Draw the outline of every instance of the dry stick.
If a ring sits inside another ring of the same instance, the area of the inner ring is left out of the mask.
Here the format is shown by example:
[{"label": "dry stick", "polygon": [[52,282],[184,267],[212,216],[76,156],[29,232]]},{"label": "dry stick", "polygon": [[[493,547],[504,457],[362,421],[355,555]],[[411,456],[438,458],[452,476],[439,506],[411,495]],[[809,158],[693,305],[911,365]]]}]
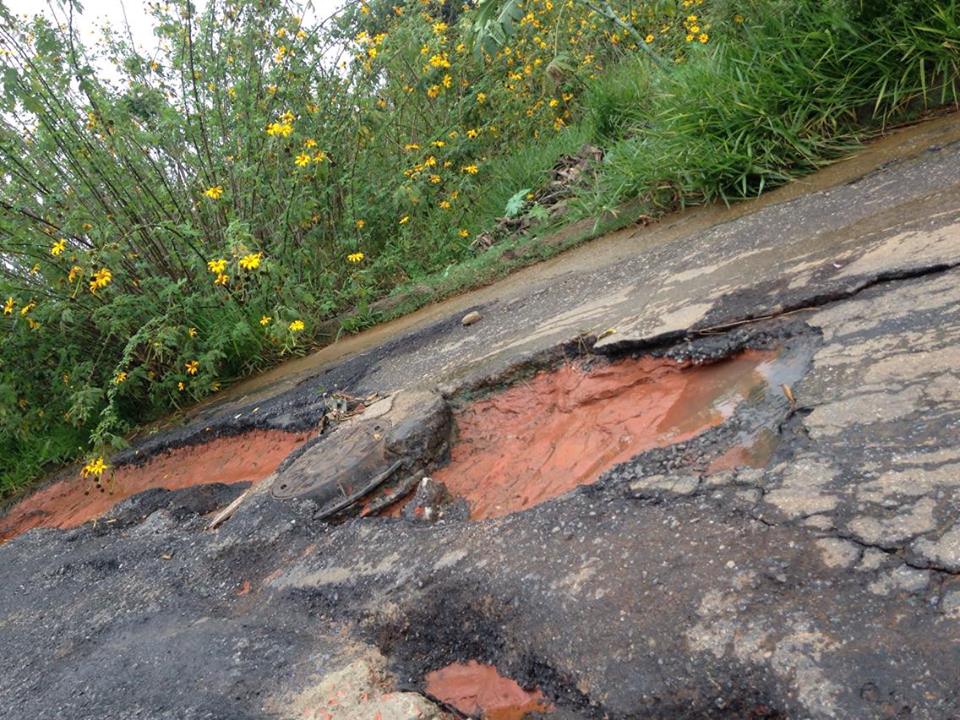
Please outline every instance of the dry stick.
[{"label": "dry stick", "polygon": [[197,86],[197,79],[194,64],[194,51],[192,31],[192,19],[193,15],[188,4],[186,16],[187,32],[188,59],[191,76],[191,84],[196,105],[197,116],[200,126],[201,138],[207,159],[208,180],[212,180],[209,174],[213,169],[213,165],[212,156],[210,152],[207,133],[203,117],[202,107]]},{"label": "dry stick", "polygon": [[[49,123],[52,108],[47,105],[47,113],[39,116],[44,125],[50,132],[59,149],[78,178],[82,180],[84,184],[107,215],[114,212],[114,208],[109,205],[97,188],[90,180],[83,170],[82,163],[78,163],[70,150],[62,144],[57,128]],[[34,65],[30,59],[16,43],[9,33],[0,31],[0,37],[5,38],[7,43],[17,48],[21,63],[21,67],[28,69],[36,76],[41,85],[48,93],[52,92],[42,80],[42,74]],[[64,173],[55,157],[50,159],[50,166],[65,184],[71,184],[70,180]],[[40,99],[46,100],[41,94]]]}]

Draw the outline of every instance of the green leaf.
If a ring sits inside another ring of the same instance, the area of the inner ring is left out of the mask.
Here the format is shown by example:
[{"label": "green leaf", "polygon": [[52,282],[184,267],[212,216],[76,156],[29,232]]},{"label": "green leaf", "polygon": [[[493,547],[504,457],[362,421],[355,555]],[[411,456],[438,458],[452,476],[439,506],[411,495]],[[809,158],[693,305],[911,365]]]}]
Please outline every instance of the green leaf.
[{"label": "green leaf", "polygon": [[526,202],[526,195],[530,192],[531,188],[528,187],[520,190],[510,197],[505,206],[505,215],[509,218],[517,217],[521,212]]}]

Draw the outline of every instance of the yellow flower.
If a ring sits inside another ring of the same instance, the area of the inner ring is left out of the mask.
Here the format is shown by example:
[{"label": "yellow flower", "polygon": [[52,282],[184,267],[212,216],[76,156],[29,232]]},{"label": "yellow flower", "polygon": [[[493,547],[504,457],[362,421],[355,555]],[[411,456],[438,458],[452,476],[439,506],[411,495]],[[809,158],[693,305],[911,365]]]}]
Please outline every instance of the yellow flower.
[{"label": "yellow flower", "polygon": [[178,389],[178,391],[182,391],[181,392],[185,390],[185,384],[183,381],[179,381],[177,385]]},{"label": "yellow flower", "polygon": [[88,461],[81,470],[81,476],[84,477],[93,476],[97,478],[101,477],[105,471],[109,469],[110,465],[106,464],[103,457],[101,456]]},{"label": "yellow flower", "polygon": [[50,251],[51,255],[58,256],[64,252],[66,248],[66,240],[62,238],[52,244]]},{"label": "yellow flower", "polygon": [[701,33],[698,37],[699,42],[703,44],[707,43],[709,39],[709,35],[706,33]]},{"label": "yellow flower", "polygon": [[222,197],[224,190],[221,185],[218,185],[210,187],[204,191],[203,195],[208,198],[216,200]]},{"label": "yellow flower", "polygon": [[223,272],[226,268],[227,264],[227,260],[224,258],[219,258],[221,259],[211,260],[207,263],[209,271],[212,273],[219,274]]},{"label": "yellow flower", "polygon": [[268,125],[266,131],[269,136],[278,136],[287,137],[292,133],[293,129],[292,125],[288,122],[280,123],[275,122]]},{"label": "yellow flower", "polygon": [[440,86],[435,84],[430,86],[427,91],[427,96],[432,99],[437,97],[440,92]]},{"label": "yellow flower", "polygon": [[475,164],[471,164],[462,167],[461,169],[464,173],[474,175],[478,174],[478,166]]},{"label": "yellow flower", "polygon": [[300,153],[295,159],[295,163],[298,167],[302,167],[307,165],[310,163],[311,159],[310,155],[305,153]]},{"label": "yellow flower", "polygon": [[468,129],[466,132],[467,137],[471,139],[476,139],[479,135],[479,131],[476,129]]},{"label": "yellow flower", "polygon": [[429,60],[429,64],[435,68],[450,68],[451,64],[447,58],[446,54],[439,54],[439,53],[431,56]]},{"label": "yellow flower", "polygon": [[465,228],[461,228],[458,233],[459,237],[464,238],[466,238],[470,236],[470,232],[466,229]]},{"label": "yellow flower", "polygon": [[363,252],[358,251],[347,255],[348,262],[355,264],[361,262],[365,257]]},{"label": "yellow flower", "polygon": [[68,275],[68,282],[71,283],[75,282],[82,273],[82,268],[75,265],[70,268]]},{"label": "yellow flower", "polygon": [[365,3],[361,3],[360,7],[360,11],[362,15],[367,15],[370,13],[370,9],[368,5]]},{"label": "yellow flower", "polygon": [[431,174],[433,175],[430,175],[429,179],[432,184],[439,184],[443,181],[442,180],[441,176],[435,174]]},{"label": "yellow flower", "polygon": [[197,336],[197,331],[195,327],[190,327],[187,332],[188,336],[192,338]]},{"label": "yellow flower", "polygon": [[409,143],[404,146],[405,151],[411,151],[418,150],[422,147],[418,144],[414,143]]},{"label": "yellow flower", "polygon": [[409,215],[405,215],[400,219],[398,224],[401,225],[407,224],[409,221]]},{"label": "yellow flower", "polygon": [[451,203],[447,200],[443,200],[438,203],[439,208],[444,209],[444,210],[449,209],[452,207]]},{"label": "yellow flower", "polygon": [[30,302],[22,307],[20,311],[21,316],[26,316],[32,309],[36,307],[36,302]]},{"label": "yellow flower", "polygon": [[549,107],[554,108],[558,106],[559,104],[559,100],[555,98],[551,98],[551,99],[548,104],[549,104]]},{"label": "yellow flower", "polygon": [[482,92],[478,92],[476,98],[477,103],[481,104],[485,103],[485,102],[487,98],[486,94]]},{"label": "yellow flower", "polygon": [[440,35],[448,29],[448,25],[445,22],[439,21],[433,24],[432,28],[434,33]]},{"label": "yellow flower", "polygon": [[307,148],[312,148],[316,146],[317,144],[316,140],[312,138],[310,138],[304,141],[304,147]]},{"label": "yellow flower", "polygon": [[89,283],[89,288],[92,293],[96,294],[96,290],[104,287],[112,281],[112,274],[110,270],[106,268],[102,268],[94,274],[93,278]]},{"label": "yellow flower", "polygon": [[196,360],[193,360],[186,362],[184,366],[186,371],[189,375],[193,376],[197,374],[199,369],[199,362]]},{"label": "yellow flower", "polygon": [[280,45],[277,49],[274,59],[275,63],[278,63],[282,62],[287,53],[287,49],[284,45]]},{"label": "yellow flower", "polygon": [[433,167],[437,165],[437,159],[431,155],[423,162],[426,167]]},{"label": "yellow flower", "polygon": [[300,332],[305,329],[305,325],[303,321],[298,319],[290,322],[288,328],[290,332]]},{"label": "yellow flower", "polygon": [[361,219],[359,219],[355,221],[355,225],[358,230],[362,230],[365,226],[366,224],[365,220]]},{"label": "yellow flower", "polygon": [[442,140],[436,140],[432,142],[432,145],[438,148],[443,148],[446,144],[446,142]]},{"label": "yellow flower", "polygon": [[318,150],[313,157],[313,162],[320,163],[324,162],[327,158],[327,154],[322,150]]},{"label": "yellow flower", "polygon": [[115,375],[113,382],[115,385],[119,385],[126,381],[127,377],[127,373],[123,371],[118,371]]},{"label": "yellow flower", "polygon": [[271,317],[266,315],[262,315],[259,321],[259,322],[261,326],[265,326],[269,324],[271,321]]},{"label": "yellow flower", "polygon": [[218,286],[225,286],[229,281],[229,276],[224,273],[219,273],[215,279],[214,284]]},{"label": "yellow flower", "polygon": [[452,77],[448,74],[445,74],[442,80],[442,84],[445,88],[450,89],[453,83]]},{"label": "yellow flower", "polygon": [[656,37],[652,34],[647,34],[644,39],[647,44],[653,43],[655,38]]},{"label": "yellow flower", "polygon": [[247,270],[253,270],[259,268],[262,258],[262,252],[252,253],[243,256],[239,261],[240,267]]},{"label": "yellow flower", "polygon": [[15,302],[14,298],[10,295],[5,302],[3,311],[5,315],[11,315],[13,312],[15,306]]}]

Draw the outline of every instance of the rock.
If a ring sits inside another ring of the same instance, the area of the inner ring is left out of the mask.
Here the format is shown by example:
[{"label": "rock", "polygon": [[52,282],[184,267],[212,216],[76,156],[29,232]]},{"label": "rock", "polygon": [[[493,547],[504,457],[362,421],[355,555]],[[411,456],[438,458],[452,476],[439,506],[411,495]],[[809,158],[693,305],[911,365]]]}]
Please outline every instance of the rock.
[{"label": "rock", "polygon": [[307,443],[292,462],[280,466],[270,492],[276,499],[311,498],[320,505],[319,515],[340,512],[356,506],[356,502],[371,492],[401,481],[422,470],[447,452],[452,423],[450,407],[437,393],[409,389],[372,404],[364,413],[340,423],[332,430]]},{"label": "rock", "polygon": [[321,677],[297,695],[274,703],[281,716],[309,720],[326,720],[334,717],[340,720],[368,720],[378,717],[382,720],[439,720],[452,717],[418,693],[391,691],[392,679],[387,673],[384,658],[373,650],[343,668]]},{"label": "rock", "polygon": [[692,476],[669,477],[664,475],[651,475],[630,483],[629,488],[632,496],[639,498],[646,498],[664,495],[690,495],[696,491],[700,483],[699,478]]},{"label": "rock", "polygon": [[476,311],[472,311],[464,316],[461,321],[463,326],[468,326],[472,325],[483,319],[480,313]]},{"label": "rock", "polygon": [[445,484],[428,477],[424,477],[419,484],[413,498],[403,509],[403,517],[409,521],[424,522],[434,522],[441,519],[466,519],[469,514],[469,509],[464,498],[453,498]]}]

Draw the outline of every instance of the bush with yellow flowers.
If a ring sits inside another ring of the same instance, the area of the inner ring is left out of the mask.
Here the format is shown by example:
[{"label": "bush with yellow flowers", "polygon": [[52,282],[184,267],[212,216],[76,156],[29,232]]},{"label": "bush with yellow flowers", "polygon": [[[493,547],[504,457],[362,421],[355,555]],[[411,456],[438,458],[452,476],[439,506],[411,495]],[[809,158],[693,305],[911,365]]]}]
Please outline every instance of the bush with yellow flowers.
[{"label": "bush with yellow flowers", "polygon": [[472,255],[473,236],[489,228],[519,190],[542,184],[557,158],[591,141],[608,155],[595,181],[569,207],[582,215],[639,195],[655,207],[750,194],[814,166],[850,143],[857,125],[874,126],[916,107],[921,88],[938,88],[940,103],[956,99],[957,0],[876,0],[889,10],[875,13],[854,0],[614,0],[358,0],[328,20],[304,15],[308,8],[290,0],[210,0],[201,7],[183,0],[149,5],[160,47],[149,53],[130,46],[127,33],[115,29],[93,48],[72,33],[64,7],[55,19],[14,17],[0,1],[0,464],[0,494],[54,462],[74,457],[93,444],[95,460],[138,422],[194,401],[236,379],[310,347],[324,321],[352,309],[343,329],[354,330],[376,320],[371,303],[398,286],[444,270]]}]

